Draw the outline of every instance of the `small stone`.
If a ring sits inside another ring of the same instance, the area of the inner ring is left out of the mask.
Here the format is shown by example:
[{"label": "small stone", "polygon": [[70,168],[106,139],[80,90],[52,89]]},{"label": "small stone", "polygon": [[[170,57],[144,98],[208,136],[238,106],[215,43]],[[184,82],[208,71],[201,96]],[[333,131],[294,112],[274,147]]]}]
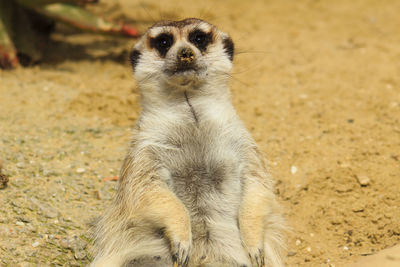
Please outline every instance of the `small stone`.
[{"label": "small stone", "polygon": [[311,247],[307,247],[306,249],[309,253],[310,252],[312,251]]},{"label": "small stone", "polygon": [[58,215],[58,211],[47,203],[41,202],[37,199],[33,197],[30,200],[41,212],[45,217],[50,218],[56,218]]},{"label": "small stone", "polygon": [[25,225],[24,222],[18,221],[17,220],[16,225],[20,226],[24,226]]},{"label": "small stone", "polygon": [[61,239],[59,243],[59,245],[63,248],[67,249],[71,247],[71,245],[69,241],[70,240],[65,239]]},{"label": "small stone", "polygon": [[29,223],[32,221],[26,217],[20,216],[19,216],[15,218],[17,219],[17,220],[22,222],[25,223]]},{"label": "small stone", "polygon": [[292,174],[293,174],[297,173],[297,169],[298,170],[296,166],[291,166],[291,169],[290,170]]},{"label": "small stone", "polygon": [[366,186],[370,184],[370,180],[371,181],[369,177],[365,175],[357,175],[357,179],[358,183],[362,186]]},{"label": "small stone", "polygon": [[95,196],[97,200],[101,200],[102,199],[100,193],[100,191],[99,190],[95,190],[94,193]]},{"label": "small stone", "polygon": [[341,162],[339,165],[340,167],[345,168],[349,168],[351,166],[350,163],[346,162]]},{"label": "small stone", "polygon": [[302,99],[307,99],[308,97],[308,95],[306,94],[301,94],[298,96]]},{"label": "small stone", "polygon": [[344,245],[343,250],[348,251],[349,249],[346,245],[345,247]]},{"label": "small stone", "polygon": [[76,252],[85,249],[87,244],[85,241],[80,238],[76,236],[75,237],[69,240],[69,242],[73,251]]},{"label": "small stone", "polygon": [[342,224],[342,222],[341,218],[336,217],[336,218],[331,219],[330,223],[333,225],[338,225]]},{"label": "small stone", "polygon": [[81,174],[85,172],[86,171],[85,168],[77,168],[76,171],[76,173]]},{"label": "small stone", "polygon": [[85,258],[86,258],[86,252],[84,250],[80,250],[74,253],[74,258],[77,260],[81,260]]},{"label": "small stone", "polygon": [[37,247],[41,244],[37,241],[33,243],[32,242],[32,247],[36,248]]},{"label": "small stone", "polygon": [[353,204],[352,211],[356,213],[361,212],[365,211],[364,210],[364,205],[361,203],[357,203],[357,202]]},{"label": "small stone", "polygon": [[296,246],[302,245],[301,244],[301,242],[298,238],[295,242]]},{"label": "small stone", "polygon": [[295,256],[296,254],[297,253],[293,251],[289,251],[287,255],[289,257]]},{"label": "small stone", "polygon": [[43,169],[42,174],[44,175],[42,176],[48,177],[52,175],[54,173],[52,171],[47,169]]},{"label": "small stone", "polygon": [[351,184],[347,184],[343,183],[345,184],[336,184],[335,186],[336,192],[340,193],[344,193],[353,191],[352,185]]},{"label": "small stone", "polygon": [[24,168],[25,166],[26,165],[22,162],[18,162],[16,165],[16,167],[20,168]]}]

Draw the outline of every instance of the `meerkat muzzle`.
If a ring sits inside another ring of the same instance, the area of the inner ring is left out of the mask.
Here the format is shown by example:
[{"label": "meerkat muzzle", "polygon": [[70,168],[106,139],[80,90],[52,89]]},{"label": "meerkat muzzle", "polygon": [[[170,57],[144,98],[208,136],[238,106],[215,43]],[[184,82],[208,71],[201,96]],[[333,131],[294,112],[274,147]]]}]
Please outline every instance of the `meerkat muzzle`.
[{"label": "meerkat muzzle", "polygon": [[191,64],[195,59],[195,55],[192,49],[188,47],[183,47],[178,51],[177,56],[178,62],[181,64]]},{"label": "meerkat muzzle", "polygon": [[189,47],[183,47],[178,50],[176,57],[176,63],[173,72],[173,74],[187,73],[189,71],[197,71],[198,69],[197,65],[196,64],[196,57],[194,51]]}]

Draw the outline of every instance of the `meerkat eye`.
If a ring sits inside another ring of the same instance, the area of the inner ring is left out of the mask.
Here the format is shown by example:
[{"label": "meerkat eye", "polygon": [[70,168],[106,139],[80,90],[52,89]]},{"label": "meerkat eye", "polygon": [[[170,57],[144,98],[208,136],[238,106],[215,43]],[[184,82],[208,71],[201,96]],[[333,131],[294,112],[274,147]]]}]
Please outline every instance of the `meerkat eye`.
[{"label": "meerkat eye", "polygon": [[194,30],[196,31],[192,31],[189,35],[189,41],[196,46],[199,50],[204,51],[205,51],[212,38],[211,33],[206,33],[200,30]]},{"label": "meerkat eye", "polygon": [[156,37],[151,39],[150,43],[151,47],[156,49],[159,52],[161,56],[165,56],[168,51],[173,44],[174,43],[174,39],[173,35],[166,33],[162,33]]}]

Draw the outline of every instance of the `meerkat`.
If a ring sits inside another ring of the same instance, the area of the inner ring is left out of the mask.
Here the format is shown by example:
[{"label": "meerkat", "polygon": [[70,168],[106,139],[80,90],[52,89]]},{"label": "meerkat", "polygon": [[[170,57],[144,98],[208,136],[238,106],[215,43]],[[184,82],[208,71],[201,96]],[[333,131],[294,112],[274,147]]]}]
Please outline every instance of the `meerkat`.
[{"label": "meerkat", "polygon": [[273,190],[273,183],[262,154],[239,118],[232,104],[228,85],[234,54],[234,45],[231,38],[211,24],[199,19],[190,18],[179,21],[163,21],[151,26],[134,47],[129,57],[141,96],[141,113],[133,130],[133,137],[121,171],[119,184],[114,201],[99,220],[95,233],[93,267],[146,266],[150,267],[245,266],[283,266],[282,254],[284,223]]}]

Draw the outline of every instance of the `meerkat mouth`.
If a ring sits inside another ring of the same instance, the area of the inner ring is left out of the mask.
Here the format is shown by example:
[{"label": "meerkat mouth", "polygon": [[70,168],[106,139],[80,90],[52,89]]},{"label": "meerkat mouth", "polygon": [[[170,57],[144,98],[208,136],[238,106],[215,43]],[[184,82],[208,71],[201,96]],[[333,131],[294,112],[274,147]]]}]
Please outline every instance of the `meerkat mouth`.
[{"label": "meerkat mouth", "polygon": [[192,64],[176,64],[173,68],[167,71],[167,73],[171,76],[179,75],[180,76],[185,76],[194,75],[192,76],[198,75],[199,71],[200,71],[198,67]]},{"label": "meerkat mouth", "polygon": [[190,68],[177,68],[173,73],[173,75],[180,75],[191,74],[195,74],[197,73],[197,69],[193,67],[188,67]]},{"label": "meerkat mouth", "polygon": [[166,79],[166,82],[171,85],[171,86],[180,88],[185,90],[189,87],[194,87],[199,84],[200,80],[198,75],[192,70],[193,71],[188,71],[180,72],[173,74]]},{"label": "meerkat mouth", "polygon": [[197,66],[192,64],[190,65],[185,65],[177,64],[172,68],[165,71],[166,75],[167,73],[166,80],[168,84],[177,86],[185,89],[188,87],[194,87],[199,84],[202,80],[202,77],[203,69]]}]

